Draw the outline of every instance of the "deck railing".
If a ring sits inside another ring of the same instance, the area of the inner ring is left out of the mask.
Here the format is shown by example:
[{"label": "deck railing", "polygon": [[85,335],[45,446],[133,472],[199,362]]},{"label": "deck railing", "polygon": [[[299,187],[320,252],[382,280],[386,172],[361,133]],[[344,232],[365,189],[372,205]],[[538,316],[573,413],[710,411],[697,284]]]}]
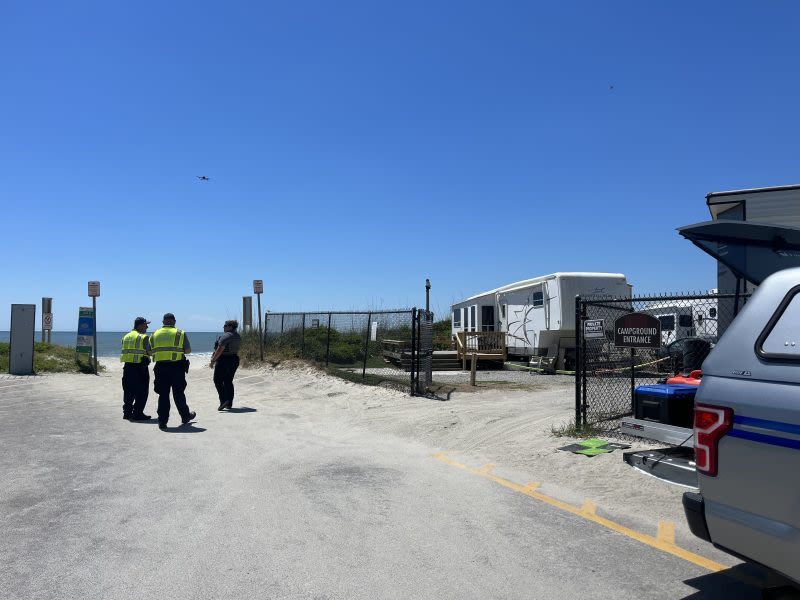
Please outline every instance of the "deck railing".
[{"label": "deck railing", "polygon": [[458,332],[456,339],[456,347],[459,358],[463,359],[476,353],[478,359],[484,359],[507,360],[507,353],[506,332],[484,331],[481,332]]}]

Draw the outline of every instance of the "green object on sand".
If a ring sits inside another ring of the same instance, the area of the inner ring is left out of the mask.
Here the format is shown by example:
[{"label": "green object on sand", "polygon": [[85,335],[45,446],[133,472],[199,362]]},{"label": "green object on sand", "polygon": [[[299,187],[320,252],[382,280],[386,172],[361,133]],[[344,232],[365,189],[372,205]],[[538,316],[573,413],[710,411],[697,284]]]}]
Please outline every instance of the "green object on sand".
[{"label": "green object on sand", "polygon": [[631,447],[628,445],[608,442],[603,440],[592,438],[578,443],[565,446],[557,449],[587,456],[595,456],[601,454],[609,453],[617,449],[626,449]]}]

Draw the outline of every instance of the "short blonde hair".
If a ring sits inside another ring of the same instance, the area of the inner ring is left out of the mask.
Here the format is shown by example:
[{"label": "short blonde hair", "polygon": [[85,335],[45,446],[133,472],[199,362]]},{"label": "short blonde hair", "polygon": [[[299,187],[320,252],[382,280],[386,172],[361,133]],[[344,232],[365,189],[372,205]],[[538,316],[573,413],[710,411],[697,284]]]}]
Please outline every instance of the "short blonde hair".
[{"label": "short blonde hair", "polygon": [[239,325],[238,321],[234,319],[235,320],[229,320],[225,321],[224,326],[229,326],[235,328],[233,329],[238,329],[238,325]]}]

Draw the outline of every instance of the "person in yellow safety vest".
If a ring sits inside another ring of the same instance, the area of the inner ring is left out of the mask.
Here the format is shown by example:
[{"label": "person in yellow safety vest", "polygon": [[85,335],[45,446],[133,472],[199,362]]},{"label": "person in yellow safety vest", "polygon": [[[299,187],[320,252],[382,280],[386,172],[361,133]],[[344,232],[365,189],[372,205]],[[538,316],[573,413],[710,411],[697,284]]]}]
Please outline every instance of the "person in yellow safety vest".
[{"label": "person in yellow safety vest", "polygon": [[190,411],[186,403],[185,390],[187,385],[185,376],[188,369],[188,362],[184,356],[192,352],[186,332],[176,328],[175,316],[171,313],[166,313],[163,318],[163,327],[154,332],[151,339],[151,352],[155,362],[154,373],[155,377],[154,390],[159,396],[157,413],[160,430],[166,430],[170,409],[170,389],[183,425],[187,424],[196,417],[196,413]]},{"label": "person in yellow safety vest", "polygon": [[122,380],[123,394],[123,419],[131,421],[151,420],[151,416],[144,414],[144,409],[147,401],[149,390],[149,359],[150,344],[149,337],[146,333],[149,322],[143,317],[137,317],[134,322],[133,330],[122,338],[122,346],[120,360],[124,363]]}]

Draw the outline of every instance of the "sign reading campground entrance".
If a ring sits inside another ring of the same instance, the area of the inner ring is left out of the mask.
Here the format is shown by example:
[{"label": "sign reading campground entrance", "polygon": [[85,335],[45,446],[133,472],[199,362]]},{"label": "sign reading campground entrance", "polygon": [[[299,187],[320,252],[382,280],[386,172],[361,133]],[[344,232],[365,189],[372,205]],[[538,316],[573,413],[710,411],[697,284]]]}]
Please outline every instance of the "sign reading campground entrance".
[{"label": "sign reading campground entrance", "polygon": [[584,321],[584,339],[590,339],[603,338],[605,337],[604,328],[604,319],[589,319]]},{"label": "sign reading campground entrance", "polygon": [[615,320],[614,329],[614,343],[616,347],[639,348],[661,348],[661,323],[656,317],[643,313],[630,313]]}]

